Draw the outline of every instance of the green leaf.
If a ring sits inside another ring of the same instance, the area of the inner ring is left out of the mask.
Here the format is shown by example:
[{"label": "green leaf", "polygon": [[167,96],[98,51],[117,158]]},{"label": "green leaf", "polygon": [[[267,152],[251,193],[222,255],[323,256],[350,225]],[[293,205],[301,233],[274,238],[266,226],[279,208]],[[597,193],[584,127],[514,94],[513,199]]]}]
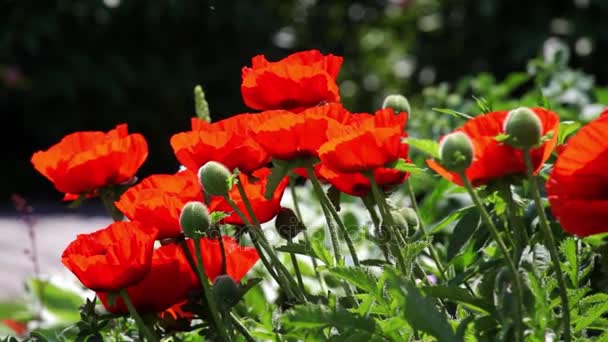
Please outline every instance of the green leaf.
[{"label": "green leaf", "polygon": [[607,312],[608,312],[608,301],[592,306],[586,309],[584,315],[579,318],[575,323],[574,332],[578,332],[586,328],[592,324],[595,320],[599,318]]},{"label": "green leaf", "polygon": [[467,290],[458,287],[436,286],[427,286],[422,288],[423,292],[428,295],[435,298],[446,299],[448,300],[465,304],[470,307],[477,309],[477,311],[482,311],[489,314],[495,314],[495,308],[493,303],[489,303],[480,298],[477,298],[470,294]]},{"label": "green leaf", "polygon": [[408,163],[408,162],[401,158],[391,167],[399,171],[406,172],[412,174],[422,174],[426,172],[423,169],[412,163]]},{"label": "green leaf", "polygon": [[559,145],[564,143],[569,136],[573,134],[581,127],[581,123],[580,122],[572,121],[563,121],[559,123],[558,145]]},{"label": "green leaf", "polygon": [[271,169],[271,173],[268,177],[267,183],[264,195],[266,199],[272,199],[274,192],[280,183],[288,174],[294,167],[288,161],[278,160],[274,159],[273,162],[274,167]]},{"label": "green leaf", "polygon": [[449,241],[449,245],[447,251],[447,260],[450,261],[460,252],[462,248],[471,238],[479,226],[480,220],[480,216],[478,210],[468,210],[461,218],[454,228]]},{"label": "green leaf", "polygon": [[215,211],[210,213],[209,214],[210,222],[213,226],[213,224],[217,224],[219,222],[223,219],[230,216],[229,214],[221,211]]},{"label": "green leaf", "polygon": [[211,123],[210,113],[208,103],[205,98],[205,95],[201,86],[197,85],[194,89],[195,110],[197,117]]},{"label": "green leaf", "polygon": [[446,341],[446,342],[457,341],[457,338],[445,315],[440,312],[435,305],[434,301],[422,295],[416,286],[408,282],[404,285],[407,291],[406,296],[406,302],[403,310],[405,318],[414,329],[427,333],[437,338],[439,342]]},{"label": "green leaf", "polygon": [[320,256],[316,254],[314,250],[303,241],[298,241],[291,244],[287,244],[274,248],[278,251],[288,253],[293,253],[313,257],[322,261],[325,261]]},{"label": "green leaf", "polygon": [[482,97],[478,98],[474,96],[473,95],[473,99],[475,99],[476,104],[480,111],[485,114],[486,113],[492,112],[492,107],[490,103],[484,98]]},{"label": "green leaf", "polygon": [[333,275],[344,280],[345,280],[359,288],[373,295],[377,295],[376,291],[376,287],[378,280],[374,276],[367,272],[363,268],[349,267],[335,267],[328,270]]},{"label": "green leaf", "polygon": [[334,259],[332,255],[326,246],[324,242],[325,238],[324,229],[319,229],[311,236],[311,247],[313,252],[317,255],[320,260],[324,262],[327,266],[334,267]]},{"label": "green leaf", "polygon": [[561,242],[560,247],[560,251],[565,257],[567,261],[567,264],[562,264],[566,270],[571,282],[575,286],[573,287],[578,287],[579,280],[578,273],[579,267],[577,255],[577,241],[573,238],[567,238]]},{"label": "green leaf", "polygon": [[468,120],[473,118],[473,116],[447,108],[431,108],[432,110],[440,113],[447,114],[453,116],[457,118]]},{"label": "green leaf", "polygon": [[78,295],[72,292],[60,288],[48,282],[37,279],[32,279],[29,283],[32,292],[48,311],[55,315],[61,322],[70,323],[80,320],[79,309],[84,300]]},{"label": "green leaf", "polygon": [[439,159],[439,145],[437,141],[426,139],[420,139],[409,137],[403,140],[410,146],[415,148],[433,158]]},{"label": "green leaf", "polygon": [[430,234],[434,234],[440,231],[447,226],[455,221],[459,219],[466,214],[471,211],[476,211],[475,206],[468,206],[452,212],[447,216],[440,221],[429,229],[428,232]]},{"label": "green leaf", "polygon": [[291,329],[298,330],[302,329],[307,330],[317,330],[329,327],[334,327],[341,333],[366,332],[372,335],[376,329],[376,324],[373,318],[369,317],[363,317],[352,313],[342,309],[332,310],[328,307],[324,305],[308,304],[297,306],[287,312],[281,319],[282,325],[287,329]]}]

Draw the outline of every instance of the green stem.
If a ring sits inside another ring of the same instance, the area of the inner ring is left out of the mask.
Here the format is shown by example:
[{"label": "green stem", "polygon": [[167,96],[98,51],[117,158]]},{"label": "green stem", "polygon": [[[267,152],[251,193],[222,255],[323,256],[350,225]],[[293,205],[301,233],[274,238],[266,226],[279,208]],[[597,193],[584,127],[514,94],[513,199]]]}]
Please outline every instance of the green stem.
[{"label": "green stem", "polygon": [[[391,214],[388,208],[388,205],[372,173],[367,176],[369,177],[372,194],[380,211],[382,218],[382,226],[389,228],[390,234],[394,239],[391,238],[391,243],[389,243],[390,249],[391,247],[391,252],[397,260],[402,272],[407,275],[407,267],[399,246],[400,242],[397,241],[398,237],[395,231],[397,229],[394,225]],[[405,241],[402,242],[405,244]]]},{"label": "green stem", "polygon": [[[289,185],[292,198],[293,204],[295,211],[297,217],[300,222],[304,222],[299,206],[299,202],[297,194],[295,187],[295,183],[293,177],[289,177]],[[325,292],[325,285],[323,280],[317,268],[318,266],[316,258],[310,255],[311,262],[317,279],[323,292]],[[305,238],[306,246],[310,246],[311,245],[309,236],[308,231],[305,230],[303,233]]]},{"label": "green stem", "polygon": [[106,210],[111,217],[115,222],[118,222],[123,220],[123,216],[122,212],[119,211],[114,204],[115,199],[116,200],[110,191],[102,191],[100,195],[101,199]]},{"label": "green stem", "polygon": [[230,319],[232,323],[245,339],[248,342],[256,342],[255,338],[253,337],[245,325],[232,313],[230,313]]},{"label": "green stem", "polygon": [[343,258],[339,243],[337,231],[333,223],[329,213],[324,203],[323,199],[324,193],[314,174],[314,171],[308,169],[307,167],[307,172],[313,186],[313,188],[318,199],[320,201],[321,207],[325,217],[329,231],[330,239],[334,253],[334,257],[337,265],[343,265]]},{"label": "green stem", "polygon": [[217,334],[222,341],[231,341],[225,330],[220,317],[217,305],[208,280],[205,270],[202,256],[200,248],[201,248],[200,239],[193,239],[194,243],[195,253],[197,260],[197,266],[199,278],[203,289],[204,295],[216,329]]},{"label": "green stem", "polygon": [[[410,198],[410,201],[418,220],[419,228],[423,235],[425,239],[428,239],[428,235],[425,228],[422,218],[411,183],[408,177],[405,182],[406,182],[406,189]],[[431,257],[436,265],[438,271],[440,276],[443,281],[447,281],[446,273],[440,260],[437,252],[433,244],[429,242],[429,250]]]},{"label": "green stem", "polygon": [[[299,290],[285,267],[276,255],[265,238],[258,220],[254,213],[245,191],[241,183],[237,181],[237,187],[239,191],[246,208],[249,212],[251,218],[258,224],[252,226],[251,222],[234,201],[232,201],[227,195],[223,197],[227,202],[235,211],[244,223],[256,234],[251,240],[255,240],[254,245],[259,244],[267,253],[276,268],[277,279],[280,279],[279,284],[286,292],[287,296],[293,299],[297,297],[295,289]],[[304,298],[303,294],[300,294],[300,299]]]},{"label": "green stem", "polygon": [[122,289],[119,293],[125,304],[130,314],[135,321],[139,328],[143,333],[146,339],[150,341],[160,341],[158,337],[154,334],[144,322],[131,301],[127,292],[126,289]]},{"label": "green stem", "polygon": [[509,217],[509,221],[514,229],[514,260],[516,263],[519,261],[524,245],[527,245],[528,238],[526,228],[517,212],[517,207],[513,198],[510,185],[508,183],[504,183],[501,187],[502,196],[505,200],[507,205],[507,212]]},{"label": "green stem", "polygon": [[[290,255],[291,259],[298,282],[299,285],[301,289],[302,293],[306,293],[305,287],[304,285],[302,276],[297,259],[295,253],[291,252],[290,251]],[[291,237],[288,241],[288,245],[292,245],[293,243]]]},{"label": "green stem", "polygon": [[539,217],[539,225],[548,249],[550,253],[555,274],[558,281],[560,295],[562,303],[562,320],[564,331],[564,341],[568,342],[571,341],[570,320],[570,309],[566,285],[560,264],[559,256],[554,237],[548,223],[547,217],[545,213],[545,209],[541,199],[540,193],[537,181],[534,175],[531,158],[529,150],[524,150],[523,153],[526,166],[526,172],[530,185],[532,194]]},{"label": "green stem", "polygon": [[313,168],[310,165],[307,169],[308,175],[311,180],[316,191],[322,202],[324,202],[329,212],[340,229],[343,235],[344,239],[346,243],[354,265],[358,267],[360,265],[359,261],[354,244],[351,238],[348,230],[334,206],[329,199],[326,194],[322,189],[321,185],[314,172]]},{"label": "green stem", "polygon": [[[370,215],[376,234],[379,235],[381,231],[380,223],[380,219],[379,219],[375,210],[372,203],[370,203],[369,197],[361,197],[363,203],[366,208],[370,214]],[[385,244],[381,240],[378,245],[382,252],[387,262],[391,263],[388,250]]]},{"label": "green stem", "polygon": [[523,317],[522,308],[523,310],[521,280],[515,264],[507,248],[491,218],[469,180],[463,172],[460,172],[460,176],[463,182],[465,187],[474,203],[477,207],[480,213],[481,218],[486,227],[488,228],[505,259],[509,270],[513,279],[513,283],[514,295],[516,299],[514,323],[516,331],[515,340],[518,341],[523,341]]}]

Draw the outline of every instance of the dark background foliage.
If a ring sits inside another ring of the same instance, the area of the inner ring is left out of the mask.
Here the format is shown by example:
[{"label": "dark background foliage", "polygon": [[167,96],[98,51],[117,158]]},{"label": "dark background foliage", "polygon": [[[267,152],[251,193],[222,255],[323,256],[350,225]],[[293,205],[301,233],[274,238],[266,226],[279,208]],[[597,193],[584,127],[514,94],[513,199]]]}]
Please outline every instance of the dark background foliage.
[{"label": "dark background foliage", "polygon": [[178,165],[169,146],[170,136],[189,127],[188,118],[193,112],[192,88],[197,84],[203,85],[215,120],[245,110],[239,92],[241,68],[256,54],[264,53],[271,59],[278,59],[296,50],[314,48],[344,56],[345,62],[339,78],[345,105],[355,111],[374,111],[386,93],[399,92],[409,96],[438,81],[454,81],[468,74],[491,71],[499,80],[512,70],[525,70],[527,60],[540,54],[542,43],[551,37],[559,37],[573,49],[572,65],[595,75],[597,83],[603,84],[608,78],[608,24],[602,14],[608,10],[608,2],[601,0],[381,0],[374,1],[254,0],[212,1],[178,0],[145,1],[141,0],[0,0],[0,106],[2,134],[2,178],[0,198],[7,199],[11,192],[20,192],[29,197],[55,199],[60,197],[51,184],[33,170],[28,159],[35,150],[45,149],[69,133],[80,130],[109,130],[118,123],[127,122],[131,131],[144,133],[151,152],[139,175],[174,171]]}]

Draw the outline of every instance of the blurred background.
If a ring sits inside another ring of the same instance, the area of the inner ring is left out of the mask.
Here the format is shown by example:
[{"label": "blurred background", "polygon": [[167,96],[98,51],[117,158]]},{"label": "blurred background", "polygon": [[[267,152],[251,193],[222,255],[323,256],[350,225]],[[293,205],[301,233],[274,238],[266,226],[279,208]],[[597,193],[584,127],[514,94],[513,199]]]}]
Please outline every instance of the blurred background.
[{"label": "blurred background", "polygon": [[584,104],[594,103],[601,94],[592,84],[603,85],[608,78],[608,24],[603,14],[608,10],[608,0],[418,0],[332,1],[310,0],[235,0],[227,1],[163,0],[155,1],[133,0],[0,0],[0,106],[2,134],[2,181],[0,185],[0,204],[10,210],[10,193],[17,192],[34,201],[55,202],[61,197],[48,181],[34,171],[29,161],[33,152],[47,148],[69,133],[80,130],[109,130],[119,123],[127,122],[131,131],[144,133],[151,152],[139,175],[174,171],[178,165],[167,142],[172,134],[187,129],[193,112],[192,88],[198,83],[204,87],[214,120],[247,110],[239,93],[241,68],[256,54],[265,54],[270,59],[279,59],[294,51],[313,48],[343,56],[345,60],[339,79],[344,104],[351,110],[371,111],[380,106],[383,97],[389,93],[401,93],[411,98],[415,107],[460,107],[473,95],[480,96],[498,86],[497,82],[511,76],[509,96],[523,94],[521,84],[535,85],[524,75],[535,72],[533,58],[542,57],[551,41],[565,57],[568,73],[553,87],[558,93],[573,86],[589,94]]}]

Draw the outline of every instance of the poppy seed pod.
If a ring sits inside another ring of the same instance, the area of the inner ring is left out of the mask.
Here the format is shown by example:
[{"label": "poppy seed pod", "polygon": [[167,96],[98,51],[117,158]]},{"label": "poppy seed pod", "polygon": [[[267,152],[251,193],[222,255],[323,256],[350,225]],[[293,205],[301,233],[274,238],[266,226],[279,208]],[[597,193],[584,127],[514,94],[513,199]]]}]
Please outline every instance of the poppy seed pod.
[{"label": "poppy seed pod", "polygon": [[185,235],[190,238],[201,238],[209,228],[210,224],[210,220],[207,207],[203,203],[196,201],[187,202],[183,208],[180,215],[180,225]]},{"label": "poppy seed pod", "polygon": [[303,224],[292,210],[288,208],[281,208],[281,210],[279,211],[275,220],[275,227],[280,236],[286,240],[290,240],[297,236],[301,232],[305,230],[305,226]]},{"label": "poppy seed pod", "polygon": [[198,174],[199,180],[204,189],[204,191],[213,196],[227,196],[231,187],[229,183],[231,175],[230,171],[223,164],[213,161],[209,161],[200,168]]},{"label": "poppy seed pod", "polygon": [[473,146],[469,137],[464,132],[455,132],[447,135],[444,138],[440,143],[439,150],[440,164],[448,170],[456,172],[463,172],[471,165],[473,158]]},{"label": "poppy seed pod", "polygon": [[389,95],[384,99],[383,103],[382,108],[391,108],[397,113],[402,112],[411,113],[411,108],[409,102],[405,96],[397,94],[392,94],[394,95]]},{"label": "poppy seed pod", "polygon": [[508,137],[506,143],[518,149],[526,149],[534,147],[540,144],[542,135],[542,124],[536,113],[530,109],[525,107],[520,107],[509,112],[504,122],[504,130]]},{"label": "poppy seed pod", "polygon": [[212,289],[217,299],[224,307],[229,308],[233,306],[237,303],[241,296],[241,290],[235,280],[229,275],[219,275],[214,281]]}]

